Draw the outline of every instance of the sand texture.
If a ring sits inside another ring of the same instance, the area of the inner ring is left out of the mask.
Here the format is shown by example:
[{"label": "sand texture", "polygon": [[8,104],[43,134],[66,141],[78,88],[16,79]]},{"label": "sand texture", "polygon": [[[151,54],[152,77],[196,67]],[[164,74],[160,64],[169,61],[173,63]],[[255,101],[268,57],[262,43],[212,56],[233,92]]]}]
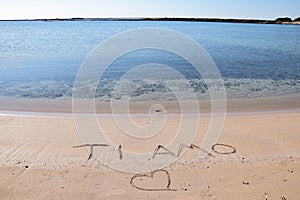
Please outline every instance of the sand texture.
[{"label": "sand texture", "polygon": [[[300,199],[300,112],[288,112],[251,113],[231,114],[227,116],[223,131],[218,143],[232,146],[215,146],[214,151],[206,149],[212,154],[205,159],[199,159],[199,151],[195,149],[190,149],[175,163],[161,170],[143,174],[134,174],[119,172],[111,169],[98,162],[93,156],[89,159],[89,149],[72,147],[82,144],[77,134],[73,119],[69,116],[43,116],[7,114],[0,114],[0,199],[158,199],[276,199]],[[117,134],[112,134],[111,139],[116,145],[121,144],[123,148],[131,150],[137,148],[147,151],[154,150],[158,143],[163,145],[171,138],[167,135],[157,140],[151,140],[148,145],[142,145],[130,146],[128,141]],[[207,129],[209,118],[204,116],[193,144],[201,146],[203,134]],[[104,129],[113,133],[118,132],[111,117],[99,118],[104,124]],[[175,115],[167,119],[167,126],[162,132],[173,132],[180,119]],[[149,123],[147,118],[138,116],[134,119],[141,124]]]}]

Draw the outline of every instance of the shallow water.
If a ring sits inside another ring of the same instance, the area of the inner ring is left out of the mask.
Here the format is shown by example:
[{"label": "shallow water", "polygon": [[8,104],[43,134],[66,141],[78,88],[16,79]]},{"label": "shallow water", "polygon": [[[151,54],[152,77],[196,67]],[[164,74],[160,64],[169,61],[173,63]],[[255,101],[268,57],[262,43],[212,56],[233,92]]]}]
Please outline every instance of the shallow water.
[{"label": "shallow water", "polygon": [[[215,62],[224,80],[228,98],[254,98],[287,95],[300,93],[300,26],[292,25],[270,25],[248,24],[178,22],[144,22],[140,21],[120,22],[99,21],[53,22],[26,21],[22,22],[6,22],[2,21],[0,27],[0,97],[33,98],[66,98],[71,97],[74,80],[77,72],[81,64],[90,51],[106,39],[120,32],[141,27],[159,27],[172,29],[180,32],[195,40],[205,48]],[[209,97],[207,86],[189,63],[175,55],[155,50],[144,50],[124,55],[111,65],[102,78],[96,93],[96,97],[102,100],[108,100],[112,97],[117,99],[129,94],[134,100],[146,100],[153,99],[172,100],[176,97],[166,86],[165,81],[172,82],[180,81],[170,76],[168,80],[163,80],[159,82],[151,80],[151,77],[158,75],[150,69],[145,73],[149,74],[149,79],[133,80],[128,80],[128,84],[138,84],[137,89],[127,94],[121,93],[114,88],[118,85],[117,81],[127,71],[135,66],[155,61],[169,66],[177,70],[187,78],[192,88],[200,99]]]}]

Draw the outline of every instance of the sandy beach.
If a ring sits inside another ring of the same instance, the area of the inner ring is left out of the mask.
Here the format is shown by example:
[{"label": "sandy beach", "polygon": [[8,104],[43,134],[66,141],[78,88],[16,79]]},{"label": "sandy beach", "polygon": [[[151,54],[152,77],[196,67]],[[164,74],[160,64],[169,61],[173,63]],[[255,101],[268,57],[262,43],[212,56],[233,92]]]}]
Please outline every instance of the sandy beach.
[{"label": "sandy beach", "polygon": [[[218,141],[218,145],[213,149],[206,149],[210,154],[204,159],[200,159],[198,149],[188,149],[182,157],[175,163],[161,170],[143,174],[134,174],[115,171],[98,162],[93,156],[89,159],[89,149],[73,147],[82,144],[77,133],[73,118],[70,113],[71,105],[69,101],[60,102],[33,104],[29,102],[15,101],[17,102],[1,100],[0,109],[0,158],[0,199],[226,199],[285,199],[290,200],[299,198],[300,173],[300,98],[295,96],[270,99],[252,100],[228,100],[228,112],[221,136]],[[173,136],[163,133],[173,133],[180,119],[176,112],[176,106],[170,107],[173,114],[168,119],[161,138],[154,138],[145,145],[141,142],[129,147],[126,137],[120,137],[120,132],[104,106],[103,113],[108,113],[105,117],[100,115],[99,120],[104,124],[104,131],[112,133],[111,139],[116,145],[121,144],[124,149],[133,150],[137,148],[147,151],[153,151],[159,143],[163,145]],[[201,146],[204,134],[208,128],[209,116],[204,114],[195,139],[193,145]],[[149,118],[137,114],[134,118],[138,124],[144,125],[149,123]],[[134,104],[134,113],[143,113],[148,104]],[[210,111],[204,103],[203,111]],[[40,105],[49,105],[44,107]]]}]

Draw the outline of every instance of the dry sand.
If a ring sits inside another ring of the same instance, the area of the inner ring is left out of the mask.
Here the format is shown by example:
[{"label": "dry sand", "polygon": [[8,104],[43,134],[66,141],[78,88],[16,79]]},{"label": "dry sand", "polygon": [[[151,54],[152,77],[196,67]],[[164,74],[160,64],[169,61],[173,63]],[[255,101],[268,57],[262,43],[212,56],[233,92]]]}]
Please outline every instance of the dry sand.
[{"label": "dry sand", "polygon": [[[218,143],[228,144],[236,149],[236,153],[228,154],[221,154],[211,151],[214,157],[209,156],[205,159],[199,159],[197,150],[189,150],[181,157],[179,161],[153,174],[152,178],[145,176],[138,176],[130,182],[134,174],[118,172],[103,165],[93,158],[88,160],[89,152],[84,148],[73,148],[73,146],[81,144],[72,117],[67,115],[41,115],[10,113],[12,114],[0,114],[0,199],[158,199],[265,199],[280,199],[284,196],[287,200],[300,199],[300,123],[299,100],[294,99],[294,106],[286,103],[276,104],[280,100],[274,100],[276,107],[268,102],[261,107],[253,108],[264,100],[254,101],[245,108],[246,104],[240,101],[241,108],[232,111],[244,111],[239,113],[233,112],[227,116],[223,131]],[[111,117],[107,116],[98,119],[103,122],[105,130],[116,134],[110,139],[117,144],[122,142],[123,148],[128,148],[126,139],[117,136],[119,131]],[[204,115],[201,122],[197,137],[193,143],[200,146],[210,118]],[[166,127],[162,132],[169,133],[174,131],[180,119],[177,115],[173,115],[167,119]],[[142,117],[137,115],[135,119],[137,123],[146,125],[149,121],[147,117]],[[150,142],[150,149],[144,146],[144,150],[154,150],[158,141],[154,140]],[[146,191],[136,188],[132,184],[140,188],[149,189],[173,189],[168,191]],[[225,152],[233,149],[219,146],[215,149],[220,152]],[[169,139],[166,135],[158,144],[163,144]],[[167,188],[168,180],[167,171],[170,176],[171,184]],[[260,114],[256,111],[265,111]]]}]

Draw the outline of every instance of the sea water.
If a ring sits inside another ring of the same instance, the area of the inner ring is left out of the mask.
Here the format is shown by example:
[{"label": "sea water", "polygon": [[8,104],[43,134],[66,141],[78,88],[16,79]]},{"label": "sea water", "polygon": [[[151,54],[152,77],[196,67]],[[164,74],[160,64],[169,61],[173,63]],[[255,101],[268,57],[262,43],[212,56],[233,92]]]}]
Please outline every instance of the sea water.
[{"label": "sea water", "polygon": [[[209,54],[217,66],[224,81],[226,92],[228,98],[256,98],[300,94],[300,26],[294,25],[273,25],[251,24],[217,23],[188,22],[131,21],[0,21],[0,97],[19,98],[35,98],[58,99],[71,98],[73,85],[78,71],[83,61],[94,48],[102,42],[116,34],[133,29],[147,27],[160,27],[174,30],[182,33],[199,43]],[[178,82],[183,81],[171,77],[160,81],[152,81],[151,77],[157,78],[160,72],[149,67],[146,78],[128,80],[128,86],[133,83],[139,86],[128,94],[118,92],[115,88],[118,84],[118,80],[128,71],[136,66],[149,63],[160,63],[175,69],[187,79],[199,99],[209,97],[208,87],[192,66],[183,59],[171,53],[153,49],[144,49],[121,57],[111,64],[100,79],[95,96],[100,100],[108,101],[112,98],[122,98],[122,95],[129,95],[134,100],[139,100],[143,101],[151,99],[172,100],[176,98],[164,82]]]}]

